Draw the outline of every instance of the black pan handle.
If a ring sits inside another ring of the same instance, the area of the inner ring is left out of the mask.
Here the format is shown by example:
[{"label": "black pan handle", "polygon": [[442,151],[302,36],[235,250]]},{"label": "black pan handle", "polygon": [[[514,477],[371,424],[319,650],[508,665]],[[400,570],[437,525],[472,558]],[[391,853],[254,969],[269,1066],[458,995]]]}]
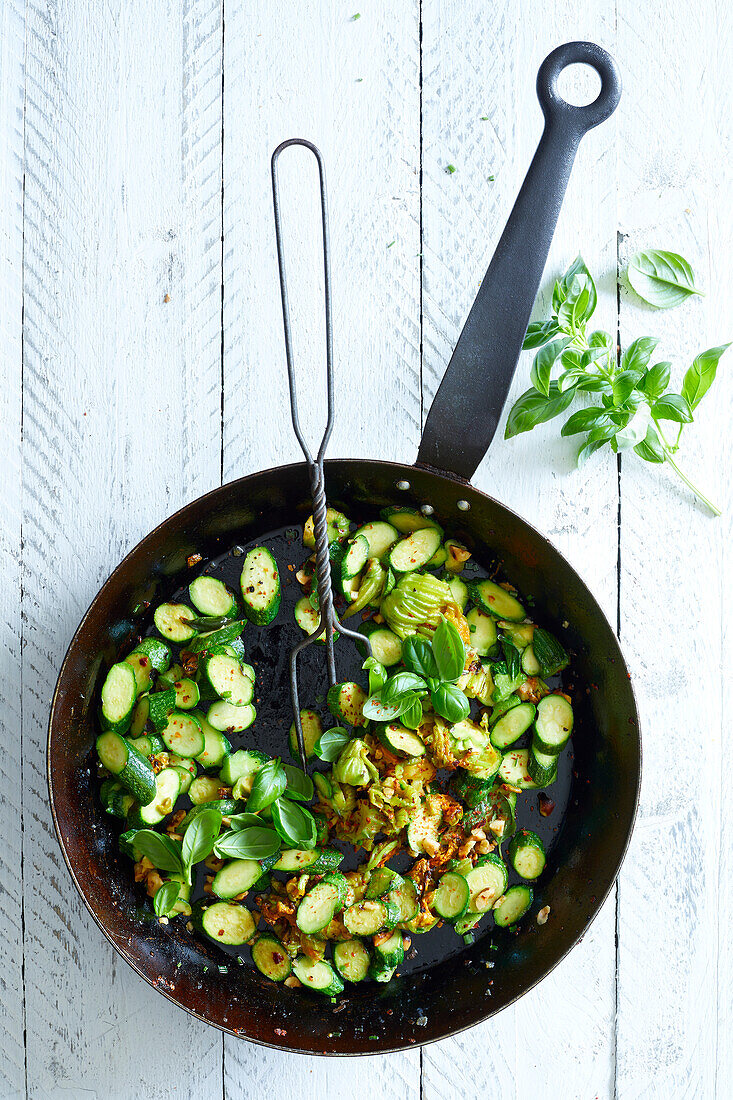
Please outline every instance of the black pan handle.
[{"label": "black pan handle", "polygon": [[[606,120],[614,111],[620,99],[621,83],[616,63],[606,51],[591,42],[577,41],[559,46],[544,59],[537,76],[537,95],[545,117],[544,132],[428,415],[418,454],[418,464],[448,472],[469,481],[493,439],[510,388],[578,145],[586,132]],[[594,102],[584,106],[572,106],[557,93],[557,80],[563,68],[579,62],[594,68],[601,78],[601,90]]]}]

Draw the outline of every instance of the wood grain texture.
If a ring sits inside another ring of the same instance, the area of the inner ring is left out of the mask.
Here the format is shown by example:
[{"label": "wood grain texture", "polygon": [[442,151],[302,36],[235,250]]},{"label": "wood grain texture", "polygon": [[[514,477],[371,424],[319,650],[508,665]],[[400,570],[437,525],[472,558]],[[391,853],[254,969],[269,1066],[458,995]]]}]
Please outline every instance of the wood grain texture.
[{"label": "wood grain texture", "polygon": [[[716,1064],[728,1069],[730,958],[723,957],[725,981],[719,992],[719,946],[730,934],[717,892],[730,886],[720,872],[731,864],[728,852],[721,867],[721,825],[730,815],[723,803],[728,766],[720,735],[728,725],[723,703],[729,677],[721,660],[726,568],[730,570],[730,510],[722,521],[712,520],[668,470],[649,467],[624,456],[622,463],[621,637],[630,660],[642,714],[645,758],[639,823],[620,881],[617,1061],[617,1092],[622,1097],[696,1097],[728,1094],[729,1080],[716,1076]],[[662,314],[643,307],[631,292],[622,294],[620,333],[624,345],[642,331],[661,336],[657,357],[674,361],[674,389],[696,352],[731,339],[730,242],[716,230],[731,229],[727,202],[724,215],[718,199],[730,166],[721,174],[722,151],[730,145],[730,55],[730,20],[719,22],[716,4],[702,5],[684,22],[624,2],[619,5],[619,43],[627,55],[647,59],[628,73],[626,100],[621,106],[619,196],[622,262],[640,247],[674,247],[690,260],[700,285],[714,293]],[[721,446],[730,447],[730,361],[722,360],[721,381],[698,409],[695,424],[685,430],[679,465],[715,499],[726,487]],[[704,777],[702,788],[677,782],[674,760],[684,759],[685,773]],[[686,578],[694,578],[695,592],[679,598]],[[703,68],[699,61],[717,39],[716,47]],[[660,118],[675,120],[660,133]],[[663,59],[675,57],[673,73]]]},{"label": "wood grain texture", "polygon": [[84,910],[62,863],[48,812],[45,772],[45,735],[50,698],[65,645],[91,598],[112,568],[138,538],[176,506],[219,481],[219,353],[220,253],[221,13],[218,5],[115,3],[102,7],[73,0],[28,5],[26,102],[23,651],[23,691],[25,955],[28,1085],[30,1097],[148,1097],[154,1100],[180,1095],[181,1073],[194,1096],[221,1098],[221,1036],[164,1001],[134,975],[107,944]]},{"label": "wood grain texture", "polygon": [[[530,22],[522,6],[428,0],[423,4],[424,266],[424,410],[429,406],[543,129],[534,89],[536,70],[549,49],[568,39],[588,37],[614,52],[614,19],[603,2],[588,4],[580,15],[574,3],[534,8]],[[524,1097],[550,1089],[553,1096],[610,1096],[613,1082],[613,1026],[615,1006],[615,903],[611,897],[581,945],[539,988],[475,1032],[426,1048],[423,1054],[424,1091],[430,1099],[491,1089],[503,1097]],[[612,621],[616,620],[617,484],[613,461],[604,460],[579,473],[575,468],[573,442],[560,440],[557,425],[547,425],[507,443],[500,442],[503,425],[473,482],[506,503],[547,534],[586,579]],[[559,222],[535,314],[544,318],[550,303],[552,282],[580,251],[598,279],[600,302],[594,322],[614,332],[616,320],[615,281],[616,221],[615,124],[613,119],[583,139]],[[520,363],[507,407],[529,384],[529,353]],[[462,50],[445,50],[445,41],[461,41]],[[568,1019],[572,1020],[573,1041],[568,1043]]]},{"label": "wood grain texture", "polygon": [[0,834],[4,838],[0,858],[0,1021],[0,1096],[16,1098],[25,1095],[23,960],[22,835],[19,826],[22,809],[22,757],[20,693],[18,689],[22,642],[21,609],[22,509],[21,447],[22,443],[22,312],[24,37],[25,28],[24,5],[20,0],[0,7],[0,118],[5,120],[0,132],[0,336],[3,345],[0,360],[0,468],[3,472],[2,503],[0,507],[0,667],[0,745]]}]

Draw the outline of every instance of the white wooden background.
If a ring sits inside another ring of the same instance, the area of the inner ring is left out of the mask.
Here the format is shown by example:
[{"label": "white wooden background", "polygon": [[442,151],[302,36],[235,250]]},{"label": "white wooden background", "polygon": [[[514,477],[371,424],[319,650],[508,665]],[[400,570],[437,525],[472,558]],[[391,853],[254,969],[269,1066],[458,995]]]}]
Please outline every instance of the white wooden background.
[{"label": "white wooden background", "polygon": [[[588,37],[614,52],[626,85],[618,114],[583,142],[553,245],[545,286],[581,250],[602,288],[598,321],[626,341],[650,331],[680,374],[697,350],[731,339],[732,8],[725,0],[639,4],[637,0],[140,0],[3,0],[0,10],[0,316],[3,374],[0,396],[2,499],[0,836],[0,1097],[253,1099],[273,1090],[282,1098],[549,1098],[729,1097],[733,1075],[733,831],[728,780],[733,750],[730,716],[731,432],[733,361],[723,361],[718,382],[686,440],[685,465],[727,510],[711,520],[663,470],[607,456],[579,473],[553,426],[492,448],[475,482],[531,519],[574,561],[619,629],[633,672],[643,719],[645,766],[640,817],[620,881],[583,943],[539,988],[489,1023],[454,1040],[399,1055],[340,1061],[281,1055],[224,1037],[170,1005],[127,970],[86,915],[61,862],[47,807],[44,752],[49,698],[68,639],[94,593],[123,554],[164,515],[222,481],[298,456],[288,426],[267,160],[277,142],[296,133],[317,140],[327,157],[331,196],[339,414],[331,453],[413,460],[424,415],[541,131],[533,79],[542,56],[563,40]],[[669,313],[655,313],[616,288],[616,268],[640,246],[670,247],[688,256],[707,295]],[[316,324],[302,346],[315,351]],[[514,392],[528,384],[524,362]]]}]

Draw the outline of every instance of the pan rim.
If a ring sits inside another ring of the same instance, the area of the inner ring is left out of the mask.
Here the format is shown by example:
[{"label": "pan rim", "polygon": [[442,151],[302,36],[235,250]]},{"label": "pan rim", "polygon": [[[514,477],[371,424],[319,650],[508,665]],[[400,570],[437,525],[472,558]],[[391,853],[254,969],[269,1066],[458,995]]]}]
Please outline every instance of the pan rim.
[{"label": "pan rim", "polygon": [[[307,464],[303,461],[267,468],[224,483],[189,501],[161,521],[129,550],[99,588],[73,633],[64,655],[52,696],[46,744],[46,775],[52,819],[59,847],[73,883],[85,906],[105,938],[138,976],[157,992],[196,1019],[238,1039],[275,1050],[312,1057],[355,1057],[379,1055],[418,1049],[468,1031],[496,1015],[496,1011],[484,1012],[470,1023],[451,1028],[421,1041],[357,1051],[317,1051],[252,1037],[209,1018],[183,1002],[144,973],[134,957],[110,933],[88,899],[69,856],[56,810],[51,758],[59,700],[71,656],[77,641],[103,594],[114,579],[146,544],[155,540],[166,526],[181,518],[188,509],[201,504],[225,490],[237,492],[252,479],[299,470],[307,471]],[[468,482],[436,469],[419,467],[419,472],[446,481],[454,487],[476,494],[510,515],[551,548],[575,575],[591,601],[594,609],[614,639],[628,677],[638,748],[638,765],[632,778],[635,786],[632,811],[621,850],[614,864],[608,885],[594,903],[594,911],[583,929],[540,975],[505,1003],[499,1011],[509,1008],[548,977],[583,939],[600,912],[616,883],[628,851],[638,815],[642,772],[642,739],[636,695],[621,643],[605,612],[579,572],[547,537],[522,516],[502,502]],[[416,465],[370,458],[332,458],[325,461],[325,471],[344,462],[372,467],[390,468],[397,473],[409,473]]]}]

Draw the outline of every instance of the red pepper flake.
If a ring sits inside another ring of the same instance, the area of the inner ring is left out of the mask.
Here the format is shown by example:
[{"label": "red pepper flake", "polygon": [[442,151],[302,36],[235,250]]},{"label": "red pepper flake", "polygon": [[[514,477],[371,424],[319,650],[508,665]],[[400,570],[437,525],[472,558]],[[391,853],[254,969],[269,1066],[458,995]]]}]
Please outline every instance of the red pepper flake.
[{"label": "red pepper flake", "polygon": [[279,1028],[275,1028],[274,1033],[279,1036],[286,1036],[288,1032],[284,1029]]},{"label": "red pepper flake", "polygon": [[203,560],[202,555],[198,553],[196,553],[187,557],[187,563],[189,567],[192,567],[199,563]]}]

